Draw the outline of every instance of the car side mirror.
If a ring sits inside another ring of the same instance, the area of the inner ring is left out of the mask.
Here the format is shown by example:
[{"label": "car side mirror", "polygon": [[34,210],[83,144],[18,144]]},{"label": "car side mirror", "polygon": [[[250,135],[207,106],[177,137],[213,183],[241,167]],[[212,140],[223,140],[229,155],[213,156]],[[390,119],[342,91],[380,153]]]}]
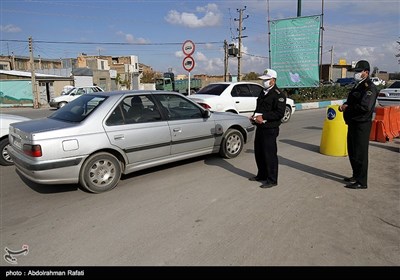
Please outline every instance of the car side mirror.
[{"label": "car side mirror", "polygon": [[203,118],[209,118],[211,116],[211,112],[208,110],[204,110],[202,114]]}]

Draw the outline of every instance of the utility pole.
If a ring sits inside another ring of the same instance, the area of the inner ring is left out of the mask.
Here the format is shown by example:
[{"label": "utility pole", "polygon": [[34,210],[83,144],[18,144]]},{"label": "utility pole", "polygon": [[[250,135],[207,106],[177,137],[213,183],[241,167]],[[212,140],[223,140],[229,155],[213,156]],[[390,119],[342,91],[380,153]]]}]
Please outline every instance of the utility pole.
[{"label": "utility pole", "polygon": [[238,42],[238,75],[237,80],[240,81],[241,79],[241,60],[242,54],[241,50],[242,42],[242,38],[248,37],[246,36],[242,36],[242,30],[243,32],[246,28],[247,27],[242,27],[242,24],[243,20],[248,18],[250,16],[248,15],[243,18],[243,11],[247,10],[246,9],[246,6],[244,6],[244,9],[237,9],[237,12],[239,12],[239,19],[234,19],[235,21],[239,21],[239,28],[237,29],[239,33],[238,38],[237,36]]},{"label": "utility pole", "polygon": [[301,0],[298,0],[297,7],[297,17],[301,17]]},{"label": "utility pole", "polygon": [[11,57],[12,61],[11,59],[11,65],[12,69],[10,70],[16,70],[15,67],[15,57],[13,52],[11,52],[12,56]]},{"label": "utility pole", "polygon": [[29,37],[28,41],[29,45],[30,59],[31,73],[31,77],[32,91],[34,102],[34,108],[37,109],[39,108],[39,99],[37,93],[36,85],[35,72],[34,58],[33,51],[33,42],[32,37]]},{"label": "utility pole", "polygon": [[334,48],[332,45],[331,51],[330,49],[331,55],[330,65],[329,74],[329,81],[332,81],[333,71],[333,52]]},{"label": "utility pole", "polygon": [[228,65],[228,45],[226,40],[224,40],[224,80],[226,83],[227,79]]}]

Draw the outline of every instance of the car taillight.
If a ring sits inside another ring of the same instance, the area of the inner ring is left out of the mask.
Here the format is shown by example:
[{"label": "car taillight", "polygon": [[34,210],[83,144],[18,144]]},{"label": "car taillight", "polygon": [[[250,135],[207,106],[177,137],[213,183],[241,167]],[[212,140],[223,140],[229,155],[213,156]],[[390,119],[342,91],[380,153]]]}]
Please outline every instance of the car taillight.
[{"label": "car taillight", "polygon": [[387,96],[383,93],[379,93],[378,96],[381,97],[385,97]]},{"label": "car taillight", "polygon": [[199,103],[203,108],[207,109],[211,109],[211,106],[207,105],[209,104],[203,103]]},{"label": "car taillight", "polygon": [[24,144],[23,146],[23,150],[26,155],[33,157],[41,157],[42,155],[41,147],[40,145],[36,145]]}]

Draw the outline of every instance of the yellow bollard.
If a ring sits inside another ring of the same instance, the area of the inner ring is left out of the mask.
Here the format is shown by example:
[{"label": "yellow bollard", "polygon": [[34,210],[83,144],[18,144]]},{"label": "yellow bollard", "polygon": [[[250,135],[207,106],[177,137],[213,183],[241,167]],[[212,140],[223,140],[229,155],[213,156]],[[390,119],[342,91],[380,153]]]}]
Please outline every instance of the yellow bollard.
[{"label": "yellow bollard", "polygon": [[348,129],[343,117],[343,113],[339,111],[339,105],[332,105],[327,107],[326,114],[326,119],[325,119],[321,138],[320,151],[323,155],[338,156],[347,156],[347,133]]}]

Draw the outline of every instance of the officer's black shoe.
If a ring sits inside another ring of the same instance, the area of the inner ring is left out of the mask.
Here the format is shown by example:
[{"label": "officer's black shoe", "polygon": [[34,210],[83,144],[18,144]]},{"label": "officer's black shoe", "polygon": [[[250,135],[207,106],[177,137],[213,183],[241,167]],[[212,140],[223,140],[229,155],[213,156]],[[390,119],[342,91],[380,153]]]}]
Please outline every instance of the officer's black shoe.
[{"label": "officer's black shoe", "polygon": [[367,185],[362,185],[361,183],[357,182],[354,183],[349,185],[345,185],[346,188],[353,189],[367,189]]},{"label": "officer's black shoe", "polygon": [[248,178],[249,181],[262,181],[266,179],[263,179],[257,176],[252,177]]},{"label": "officer's black shoe", "polygon": [[346,182],[353,182],[351,183],[356,182],[356,179],[353,177],[345,177],[343,180]]},{"label": "officer's black shoe", "polygon": [[271,183],[265,182],[264,184],[260,185],[260,188],[271,188],[275,186],[277,186],[277,184],[275,183]]}]

